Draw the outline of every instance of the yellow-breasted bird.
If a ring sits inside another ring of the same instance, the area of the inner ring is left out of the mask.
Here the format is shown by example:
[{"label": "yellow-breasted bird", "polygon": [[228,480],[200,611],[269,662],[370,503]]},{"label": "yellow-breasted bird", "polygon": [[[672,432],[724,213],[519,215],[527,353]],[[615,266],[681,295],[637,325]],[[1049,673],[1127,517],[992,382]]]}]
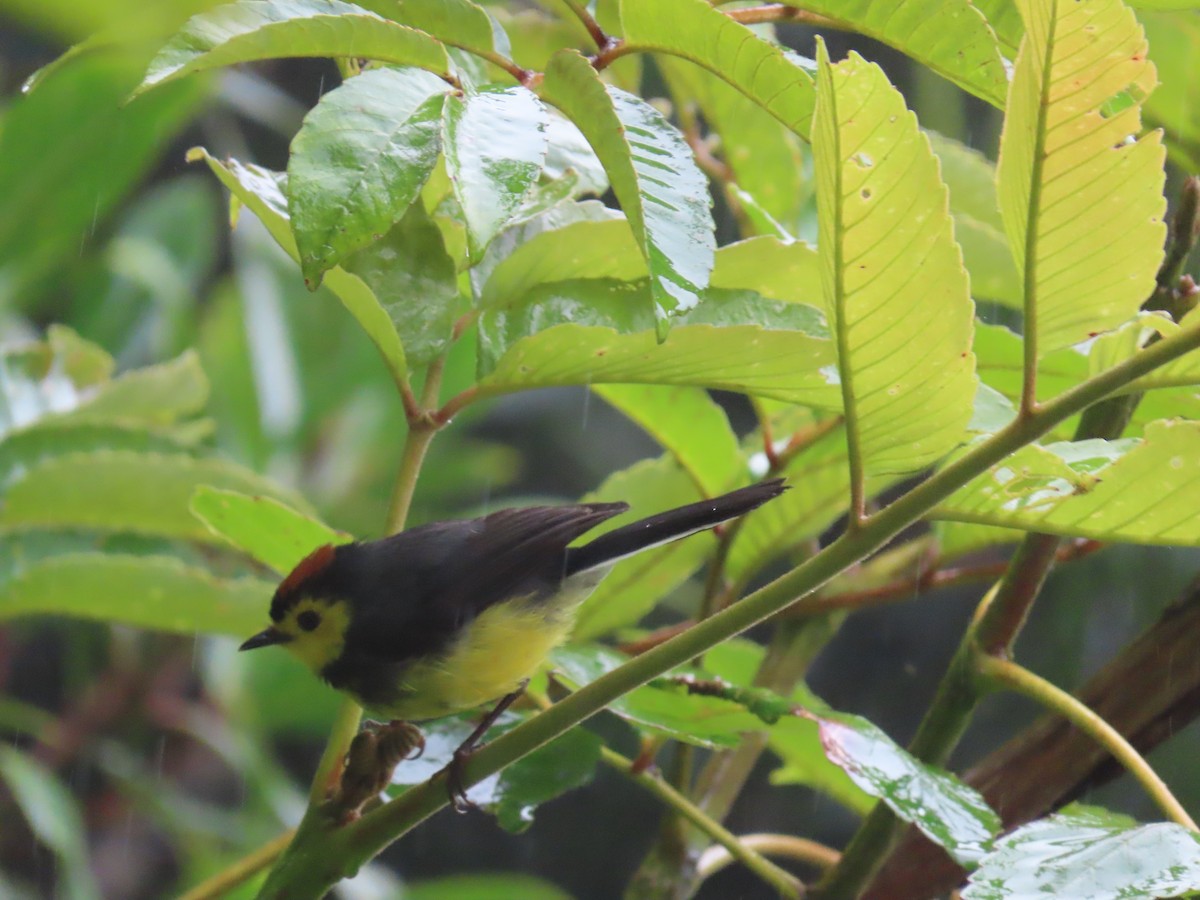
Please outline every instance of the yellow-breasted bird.
[{"label": "yellow-breasted bird", "polygon": [[[242,650],[282,644],[331,686],[351,696],[367,710],[405,721],[434,719],[499,701],[493,711],[454,757],[459,767],[482,733],[515,698],[552,649],[567,637],[578,608],[617,560],[704,530],[746,513],[786,490],[781,478],[668,511],[616,529],[576,548],[568,545],[600,523],[629,509],[623,502],[504,509],[479,518],[438,522],[416,527],[379,540],[319,547],[302,560],[277,588],[270,605],[271,626],[242,643]],[[448,778],[453,798],[462,799],[455,769]]]}]

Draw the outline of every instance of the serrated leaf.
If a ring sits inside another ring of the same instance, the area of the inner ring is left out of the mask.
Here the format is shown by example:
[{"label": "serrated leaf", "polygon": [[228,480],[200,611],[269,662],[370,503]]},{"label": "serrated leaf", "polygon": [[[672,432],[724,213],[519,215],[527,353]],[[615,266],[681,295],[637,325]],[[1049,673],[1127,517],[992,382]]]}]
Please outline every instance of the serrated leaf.
[{"label": "serrated leaf", "polygon": [[219,459],[197,459],[190,456],[116,451],[98,451],[49,457],[28,470],[9,487],[0,516],[0,528],[36,526],[54,528],[88,528],[106,532],[128,532],[214,542],[215,536],[190,514],[189,503],[197,486],[208,485],[276,497],[307,511],[307,504],[293,493],[239,465]]},{"label": "serrated leaf", "polygon": [[384,310],[403,342],[407,358],[418,364],[428,362],[441,353],[449,344],[455,320],[459,313],[457,275],[454,262],[445,246],[442,233],[419,203],[414,203],[399,221],[380,240],[345,259],[342,268],[351,276],[361,279]]},{"label": "serrated leaf", "polygon": [[715,240],[707,183],[682,135],[659,112],[640,98],[614,87],[606,87],[588,61],[576,51],[560,51],[550,60],[540,92],[578,126],[602,162],[650,270],[652,299],[659,339],[664,339],[669,329],[668,317],[686,312],[698,304],[712,269]]},{"label": "serrated leaf", "polygon": [[543,166],[544,175],[552,180],[563,178],[572,173],[578,177],[577,195],[590,194],[601,196],[609,189],[608,177],[602,164],[581,132],[569,119],[552,109],[548,109],[547,132],[547,154]]},{"label": "serrated leaf", "polygon": [[302,513],[273,498],[202,486],[192,494],[190,509],[211,531],[256,560],[284,576],[313,549],[324,544],[338,544],[350,541],[351,536],[330,528],[318,520]]},{"label": "serrated leaf", "polygon": [[290,149],[288,168],[288,208],[305,278],[311,289],[320,283],[322,273],[388,231],[420,193],[440,153],[440,119],[447,83],[429,73],[415,68],[379,68],[363,72],[327,94],[308,114]]},{"label": "serrated leaf", "polygon": [[191,17],[182,29],[156,54],[134,96],[167,82],[192,73],[248,61],[290,57],[349,57],[419,67],[438,74],[446,74],[451,66],[443,46],[430,35],[387,20],[360,7],[338,0],[240,0]]},{"label": "serrated leaf", "polygon": [[0,598],[0,619],[29,615],[68,616],[127,624],[139,627],[188,634],[199,632],[244,636],[260,628],[274,585],[254,578],[222,579],[201,568],[190,566],[170,557],[130,556],[100,553],[68,553],[50,557],[24,569],[18,576],[7,582]]},{"label": "serrated leaf", "polygon": [[1200,422],[1162,421],[1147,424],[1144,439],[1066,443],[1026,447],[962,488],[936,508],[932,517],[1109,541],[1190,546],[1200,546]]},{"label": "serrated leaf", "polygon": [[125,422],[136,422],[154,426],[166,426],[181,418],[203,411],[209,396],[209,384],[195,350],[187,350],[176,359],[124,372],[87,396],[72,412],[56,417],[55,421],[95,421],[103,419]]},{"label": "serrated leaf", "polygon": [[978,862],[991,839],[1002,827],[999,817],[975,790],[948,773],[925,764],[911,756],[865,718],[840,714],[812,715],[818,724],[822,744],[828,758],[841,767],[860,788],[885,802],[899,818],[914,825],[931,840],[946,850],[960,865],[971,866]]},{"label": "serrated leaf", "polygon": [[994,165],[982,154],[950,138],[931,132],[926,132],[933,150],[939,159],[941,175],[949,191],[950,212],[954,220],[955,236],[962,250],[965,267],[969,273],[972,296],[978,299],[989,299],[1020,310],[1022,303],[1022,290],[1005,234],[996,193]]},{"label": "serrated leaf", "polygon": [[101,893],[89,866],[85,826],[75,798],[51,771],[13,747],[0,744],[0,772],[11,796],[35,835],[60,858],[61,867],[56,892],[67,900],[99,900]]},{"label": "serrated leaf", "polygon": [[598,385],[593,390],[639,425],[665,449],[675,457],[705,497],[711,497],[740,486],[749,477],[737,441],[726,414],[704,389],[688,386],[644,385]]},{"label": "serrated leaf", "polygon": [[447,169],[466,224],[470,259],[477,260],[495,235],[517,212],[540,176],[547,149],[548,116],[538,97],[525,87],[504,88],[448,96],[443,121]]},{"label": "serrated leaf", "polygon": [[626,41],[683,58],[704,67],[756,102],[796,134],[807,140],[810,131],[815,95],[812,76],[799,65],[803,61],[781,48],[762,39],[751,30],[724,15],[702,0],[658,0],[651,4],[640,0],[622,0],[619,8]]},{"label": "serrated leaf", "polygon": [[875,801],[872,796],[857,786],[841,768],[831,763],[824,753],[816,723],[799,717],[784,717],[770,729],[769,748],[780,759],[780,766],[770,773],[771,785],[801,784],[824,793],[859,815],[864,816],[869,813]]},{"label": "serrated leaf", "polygon": [[786,4],[828,17],[850,30],[892,46],[976,96],[999,108],[1004,106],[1007,77],[995,35],[982,15],[970,0],[803,0],[782,0]]},{"label": "serrated leaf", "polygon": [[[285,176],[252,164],[244,164],[232,159],[222,162],[212,157],[202,148],[194,148],[188,152],[188,161],[202,160],[240,203],[249,208],[260,220],[274,239],[288,255],[298,262],[300,258],[289,223],[286,200],[282,186]],[[324,283],[338,298],[360,325],[377,348],[393,378],[398,384],[408,384],[407,363],[403,346],[395,325],[366,284],[356,276],[336,267],[325,274]]]},{"label": "serrated leaf", "polygon": [[[470,801],[496,816],[501,827],[516,834],[531,826],[535,807],[592,780],[602,744],[599,737],[578,726],[470,788],[466,794]],[[396,768],[392,783],[398,786],[413,785],[427,780],[451,762],[454,751],[472,731],[474,723],[461,719],[444,719],[423,726],[426,740],[424,751],[419,758],[404,761]],[[522,717],[507,713],[488,733],[493,738],[510,730],[522,721]]]},{"label": "serrated leaf", "polygon": [[[1141,132],[1140,105],[1156,84],[1155,68],[1147,59],[1146,41],[1133,15],[1120,1],[1020,0],[1026,26],[1011,85],[997,171],[1001,212],[1025,293],[1025,334],[1035,340],[1038,356],[1109,329],[1130,318],[1153,289],[1165,234],[1163,184],[1164,149],[1158,132],[1130,141]],[[1124,95],[1130,102],[1117,112],[1106,104]]]},{"label": "serrated leaf", "polygon": [[[676,588],[696,572],[713,550],[712,542],[701,538],[678,541],[640,553],[618,563],[579,608],[572,634],[573,640],[582,641],[636,624]],[[597,535],[628,522],[701,499],[695,484],[669,454],[657,458],[644,460],[611,474],[597,489],[581,498],[581,502],[629,502],[632,512],[601,525],[591,533]]]},{"label": "serrated leaf", "polygon": [[972,0],[973,4],[983,13],[996,36],[1001,53],[1008,60],[1015,58],[1024,28],[1017,4],[1011,0]]},{"label": "serrated leaf", "polygon": [[1025,825],[996,841],[996,849],[982,860],[963,893],[964,900],[1034,900],[1040,897],[1085,897],[1091,900],[1127,900],[1174,897],[1200,890],[1200,837],[1174,822],[1142,825],[1103,809],[1074,804],[1055,815]]},{"label": "serrated leaf", "polygon": [[51,420],[10,434],[0,441],[0,491],[25,472],[45,459],[63,454],[109,450],[168,453],[186,453],[189,449],[188,445],[168,432],[163,432],[140,426],[106,422],[58,423]]},{"label": "serrated leaf", "polygon": [[680,317],[668,342],[657,344],[643,285],[601,280],[564,282],[543,286],[527,295],[525,305],[509,310],[485,311],[480,321],[481,361],[487,373],[479,382],[480,396],[490,396],[527,388],[569,384],[626,383],[688,384],[767,396],[831,409],[840,406],[831,344],[825,337],[821,314],[802,304],[767,301],[752,292],[709,290],[707,300],[695,312]]},{"label": "serrated leaf", "polygon": [[[1097,374],[1135,355],[1153,335],[1168,337],[1200,320],[1200,309],[1193,309],[1177,324],[1161,313],[1139,313],[1134,319],[1112,332],[1102,335],[1092,342],[1087,358],[1088,374]],[[1127,392],[1148,390],[1158,388],[1185,387],[1200,384],[1200,353],[1190,352],[1138,379],[1128,386]]]},{"label": "serrated leaf", "polygon": [[822,268],[827,309],[837,344],[851,458],[867,476],[915,471],[941,458],[963,440],[975,393],[974,358],[971,349],[974,310],[959,250],[954,241],[946,191],[929,144],[903,100],[878,67],[854,53],[836,66],[830,66],[822,45],[814,142]]}]

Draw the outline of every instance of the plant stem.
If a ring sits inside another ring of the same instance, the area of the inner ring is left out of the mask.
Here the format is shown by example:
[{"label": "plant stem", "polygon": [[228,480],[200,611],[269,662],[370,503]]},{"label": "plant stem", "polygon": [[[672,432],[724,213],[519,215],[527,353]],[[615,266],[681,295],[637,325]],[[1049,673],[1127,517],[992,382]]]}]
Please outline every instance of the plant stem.
[{"label": "plant stem", "polygon": [[563,2],[583,25],[600,51],[608,46],[612,39],[603,29],[595,18],[590,14],[585,5],[577,0],[563,0]]},{"label": "plant stem", "polygon": [[975,661],[978,673],[994,683],[1009,688],[1028,697],[1065,718],[1100,744],[1137,780],[1169,819],[1193,831],[1197,831],[1197,825],[1153,769],[1137,751],[1115,728],[1072,695],[1014,662],[985,654],[978,654]]},{"label": "plant stem", "polygon": [[289,829],[270,841],[205,881],[181,895],[177,900],[218,900],[233,889],[269,866],[274,860],[288,845],[296,833],[296,829]]},{"label": "plant stem", "polygon": [[745,845],[718,822],[707,815],[677,790],[662,779],[645,771],[635,771],[632,761],[604,746],[601,750],[601,758],[603,762],[630,778],[668,805],[672,810],[695,826],[768,884],[774,887],[782,897],[797,898],[801,896],[801,886],[794,877]]},{"label": "plant stem", "polygon": [[[750,834],[738,837],[738,841],[742,846],[767,856],[779,856],[797,860],[826,870],[835,865],[841,855],[836,850],[812,840],[785,834]],[[735,859],[728,849],[719,844],[705,851],[696,867],[701,881],[729,866]]]},{"label": "plant stem", "polygon": [[730,18],[743,24],[759,24],[773,22],[795,22],[814,26],[831,27],[844,30],[850,30],[848,25],[835,19],[795,7],[778,4],[766,4],[766,5],[736,9],[723,12]]},{"label": "plant stem", "polygon": [[[468,762],[462,783],[468,787],[538,748],[593,715],[620,696],[770,616],[815,590],[841,571],[875,551],[962,486],[1063,421],[1142,376],[1200,346],[1200,324],[1193,324],[1040,406],[1031,416],[1019,417],[1003,430],[976,444],[925,481],[868,518],[857,531],[840,538],[790,572],[678,636],[627,662],[479,749]],[[329,835],[323,845],[305,854],[294,854],[289,865],[277,867],[263,897],[293,897],[301,885],[318,896],[346,872],[354,872],[381,849],[448,803],[444,782],[438,778],[422,784]]]}]

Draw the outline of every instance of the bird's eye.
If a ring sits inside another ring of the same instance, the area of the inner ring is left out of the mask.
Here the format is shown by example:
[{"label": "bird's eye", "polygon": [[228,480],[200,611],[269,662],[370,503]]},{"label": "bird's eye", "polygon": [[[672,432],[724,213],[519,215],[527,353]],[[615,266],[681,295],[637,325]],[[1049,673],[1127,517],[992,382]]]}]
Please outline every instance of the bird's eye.
[{"label": "bird's eye", "polygon": [[298,615],[296,620],[298,625],[302,630],[310,632],[316,629],[320,623],[321,619],[319,614],[312,610],[305,610]]}]

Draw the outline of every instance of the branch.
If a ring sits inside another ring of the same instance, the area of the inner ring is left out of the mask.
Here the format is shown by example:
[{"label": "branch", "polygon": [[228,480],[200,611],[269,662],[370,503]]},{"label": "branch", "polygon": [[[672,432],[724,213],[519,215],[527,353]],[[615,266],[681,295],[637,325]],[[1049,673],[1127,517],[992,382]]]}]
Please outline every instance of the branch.
[{"label": "branch", "polygon": [[1168,818],[1194,832],[1198,830],[1196,824],[1154,770],[1127,740],[1111,725],[1074,697],[1031,671],[1011,661],[980,653],[976,661],[979,673],[992,682],[1027,696],[1047,708],[1057,712],[1107,750],[1142,786]]},{"label": "branch", "polygon": [[[826,870],[834,865],[841,856],[836,850],[812,840],[784,834],[751,834],[739,836],[738,842],[743,846],[764,855],[790,858]],[[726,847],[716,845],[704,851],[697,864],[697,871],[700,881],[710,877],[733,863],[735,859]]]},{"label": "branch", "polygon": [[606,34],[598,22],[588,11],[585,5],[576,0],[563,0],[563,2],[583,25],[600,51],[604,49],[614,40]]},{"label": "branch", "polygon": [[[1200,657],[1194,651],[1194,636],[1200,628],[1200,583],[1199,579],[1161,613],[1159,619],[1114,658],[1076,693],[1080,701],[1115,727],[1143,755],[1184,728],[1200,714]],[[1105,750],[1060,716],[1047,714],[970,769],[964,777],[1000,815],[1007,830],[1044,816],[1122,772]],[[937,846],[910,827],[864,896],[868,900],[887,900],[896,896],[919,900],[947,893],[966,878],[964,871]]]},{"label": "branch", "polygon": [[[978,444],[893,503],[869,517],[854,535],[841,538],[789,573],[677,637],[629,661],[476,751],[466,768],[464,786],[479,782],[600,711],[616,698],[775,613],[819,587],[843,569],[875,551],[971,479],[983,473],[1021,447],[1046,434],[1059,423],[1155,369],[1200,347],[1200,324],[1193,324],[1044,404],[1031,417],[1020,419]],[[281,871],[267,897],[285,895],[289,886],[303,884],[322,890],[345,872],[353,872],[391,842],[447,804],[445,786],[439,778],[416,787],[335,833],[320,852]]]},{"label": "branch", "polygon": [[744,25],[774,22],[794,22],[819,27],[829,27],[848,31],[851,27],[843,22],[829,17],[794,7],[780,4],[768,4],[760,6],[723,11],[728,17]]}]

